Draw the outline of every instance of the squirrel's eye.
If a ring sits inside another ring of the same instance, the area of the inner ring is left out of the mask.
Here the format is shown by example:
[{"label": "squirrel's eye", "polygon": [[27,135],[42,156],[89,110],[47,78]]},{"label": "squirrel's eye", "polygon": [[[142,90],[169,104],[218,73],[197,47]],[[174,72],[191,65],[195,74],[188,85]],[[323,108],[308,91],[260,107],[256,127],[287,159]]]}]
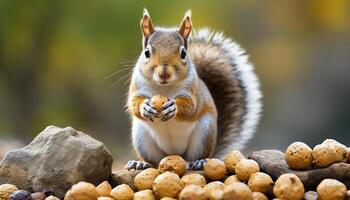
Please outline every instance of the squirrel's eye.
[{"label": "squirrel's eye", "polygon": [[144,53],[145,53],[145,57],[148,58],[150,57],[150,53],[149,49],[146,49]]},{"label": "squirrel's eye", "polygon": [[181,56],[180,54],[181,58],[181,59],[185,59],[186,58],[186,54],[187,54],[185,49],[183,48],[181,51]]}]

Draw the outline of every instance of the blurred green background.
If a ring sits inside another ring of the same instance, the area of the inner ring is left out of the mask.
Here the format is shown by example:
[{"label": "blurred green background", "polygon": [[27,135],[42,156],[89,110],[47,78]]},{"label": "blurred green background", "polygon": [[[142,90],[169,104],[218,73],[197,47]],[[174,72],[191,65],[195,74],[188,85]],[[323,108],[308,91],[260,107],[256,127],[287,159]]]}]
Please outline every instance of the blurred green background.
[{"label": "blurred green background", "polygon": [[[130,69],[141,51],[141,37],[139,22],[144,7],[148,8],[155,24],[163,26],[178,26],[186,9],[192,9],[192,19],[195,27],[207,27],[221,31],[238,41],[248,52],[262,83],[264,110],[262,119],[255,137],[249,144],[248,150],[267,148],[283,149],[290,143],[297,140],[306,142],[311,145],[319,143],[326,138],[334,138],[350,146],[350,0],[287,0],[277,1],[273,0],[199,1],[146,1],[136,0],[122,1],[118,0],[84,1],[73,0],[51,1],[0,0],[0,151],[27,143],[46,126],[51,124],[63,127],[70,126],[83,131],[104,142],[116,158],[122,162],[133,157],[130,141],[130,123],[124,107]],[[106,79],[107,76],[122,69],[119,73]]]}]

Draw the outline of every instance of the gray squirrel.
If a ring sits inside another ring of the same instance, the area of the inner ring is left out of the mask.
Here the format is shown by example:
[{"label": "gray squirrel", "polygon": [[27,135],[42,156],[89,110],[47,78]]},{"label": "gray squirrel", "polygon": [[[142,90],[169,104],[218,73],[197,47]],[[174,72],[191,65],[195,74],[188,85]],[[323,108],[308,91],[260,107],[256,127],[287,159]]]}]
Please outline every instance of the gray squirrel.
[{"label": "gray squirrel", "polygon": [[[258,80],[254,72],[253,67],[243,49],[229,38],[224,37],[222,33],[213,32],[208,29],[201,29],[197,31],[192,28],[191,11],[186,12],[183,20],[178,28],[170,28],[154,27],[148,12],[145,8],[140,25],[143,36],[142,44],[143,49],[133,70],[127,101],[127,109],[132,118],[132,142],[137,155],[142,161],[130,161],[126,164],[125,169],[143,169],[157,165],[162,158],[168,155],[180,155],[188,162],[188,168],[196,170],[203,169],[206,159],[214,156],[220,158],[231,150],[236,149],[242,149],[253,135],[260,117],[261,107],[261,93]],[[151,100],[154,95],[164,95],[167,99],[160,111],[156,109]]]}]

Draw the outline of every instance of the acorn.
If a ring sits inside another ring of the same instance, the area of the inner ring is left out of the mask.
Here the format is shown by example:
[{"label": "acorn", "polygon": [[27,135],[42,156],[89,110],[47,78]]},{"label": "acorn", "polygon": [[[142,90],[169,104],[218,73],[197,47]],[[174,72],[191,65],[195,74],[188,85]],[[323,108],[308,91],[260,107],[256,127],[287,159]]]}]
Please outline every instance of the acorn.
[{"label": "acorn", "polygon": [[159,164],[159,171],[162,173],[166,171],[169,171],[177,174],[180,176],[181,176],[185,173],[186,169],[186,163],[184,159],[180,156],[176,155],[169,155],[171,156],[167,156],[162,159],[161,160]]},{"label": "acorn", "polygon": [[187,174],[182,177],[181,180],[184,184],[184,186],[191,185],[197,185],[201,187],[204,187],[206,185],[206,181],[204,177],[202,175],[195,173],[190,173],[192,174]]},{"label": "acorn", "polygon": [[159,113],[160,112],[162,111],[162,108],[163,104],[167,102],[168,100],[168,98],[164,96],[160,95],[154,95],[151,99],[151,101],[153,105]]},{"label": "acorn", "polygon": [[60,200],[58,197],[51,195],[49,196],[44,200]]},{"label": "acorn", "polygon": [[15,185],[9,184],[4,184],[0,185],[0,198],[1,200],[4,199],[8,199],[11,193],[12,193],[18,190],[18,189]]},{"label": "acorn", "polygon": [[214,159],[209,159],[206,164],[205,163],[204,170],[205,176],[209,179],[213,181],[217,181],[223,179],[226,173],[226,167],[224,162],[218,159],[212,158]]},{"label": "acorn", "polygon": [[111,192],[112,188],[108,181],[105,181],[101,183],[97,186],[96,185],[96,189],[98,196],[109,196],[110,192]]}]

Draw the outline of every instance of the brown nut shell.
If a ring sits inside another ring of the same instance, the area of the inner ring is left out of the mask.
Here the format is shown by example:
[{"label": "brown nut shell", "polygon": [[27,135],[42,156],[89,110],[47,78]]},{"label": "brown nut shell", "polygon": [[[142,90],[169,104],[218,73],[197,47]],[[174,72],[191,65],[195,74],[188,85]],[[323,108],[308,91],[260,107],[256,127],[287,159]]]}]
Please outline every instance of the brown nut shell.
[{"label": "brown nut shell", "polygon": [[318,198],[320,200],[344,200],[347,194],[347,189],[345,185],[341,182],[337,180],[333,179],[325,179],[317,186],[317,190]]},{"label": "brown nut shell", "polygon": [[326,167],[336,162],[337,162],[337,155],[335,150],[331,145],[323,144],[319,144],[321,145],[316,145],[313,150],[312,154],[314,165],[317,167]]},{"label": "brown nut shell", "polygon": [[160,95],[156,95],[152,97],[151,100],[151,101],[153,105],[156,109],[158,112],[162,111],[162,108],[163,104],[167,102],[168,100],[168,98],[164,96]]},{"label": "brown nut shell", "polygon": [[46,195],[44,193],[40,192],[36,192],[31,194],[32,200],[45,200],[46,199]]},{"label": "brown nut shell", "polygon": [[226,167],[223,161],[222,161],[218,159],[213,158],[208,160],[204,167],[204,173],[207,178],[213,181],[217,181],[223,179],[226,173]]},{"label": "brown nut shell", "polygon": [[234,150],[230,152],[225,156],[224,160],[225,166],[226,164],[227,170],[228,172],[234,174],[235,172],[235,168],[239,161],[243,159],[245,159],[243,155],[240,151],[236,150]]},{"label": "brown nut shell", "polygon": [[276,180],[275,185],[273,189],[273,192],[276,197],[279,198],[286,200],[300,200],[303,198],[304,192],[305,192],[304,187],[300,179],[294,174],[290,174],[286,173],[288,174],[283,174]]},{"label": "brown nut shell", "polygon": [[182,177],[181,180],[184,184],[184,186],[191,185],[197,185],[201,187],[204,187],[206,185],[206,181],[204,177],[202,175],[195,173],[190,173],[192,174],[187,174]]},{"label": "brown nut shell", "polygon": [[263,193],[259,192],[253,192],[253,200],[268,200],[268,199]]},{"label": "brown nut shell", "polygon": [[15,185],[9,184],[3,184],[1,185],[0,186],[0,198],[1,200],[4,199],[8,199],[11,193],[17,191],[18,189]]},{"label": "brown nut shell", "polygon": [[232,175],[228,177],[227,177],[224,182],[225,185],[228,185],[236,182],[240,182],[240,181],[237,176],[238,175]]},{"label": "brown nut shell", "polygon": [[133,200],[134,196],[134,192],[133,191],[130,187],[130,186],[125,184],[121,184],[111,190],[110,195],[113,199],[118,200]]},{"label": "brown nut shell", "polygon": [[248,183],[249,188],[254,192],[260,192],[266,194],[273,185],[273,181],[271,177],[267,174],[262,172],[256,172],[250,176]]},{"label": "brown nut shell", "polygon": [[171,155],[166,157],[165,157],[160,161],[159,166],[159,171],[162,173],[166,171],[169,171],[177,174],[180,176],[181,176],[185,173],[186,169],[186,163],[184,159],[180,156],[176,155]]},{"label": "brown nut shell", "polygon": [[252,174],[260,171],[259,165],[255,160],[249,159],[242,159],[236,166],[236,167],[235,171],[237,176],[239,180],[244,181],[248,181],[251,175]]},{"label": "brown nut shell", "polygon": [[101,183],[97,186],[96,185],[96,190],[98,194],[98,196],[109,196],[110,192],[111,192],[112,188],[108,181],[105,181]]},{"label": "brown nut shell", "polygon": [[253,200],[253,194],[249,188],[246,184],[240,182],[236,182],[226,186],[224,190],[223,200],[241,199],[244,200]]},{"label": "brown nut shell", "polygon": [[329,145],[333,147],[336,153],[336,162],[347,162],[348,156],[348,151],[346,146],[337,141],[333,139],[327,139],[321,144],[324,144]]},{"label": "brown nut shell", "polygon": [[181,181],[179,177],[176,173],[173,173],[168,171],[159,175],[154,181],[153,186],[153,190],[157,197],[159,198],[166,197],[170,197],[177,198],[179,194],[183,187],[183,183]]},{"label": "brown nut shell", "polygon": [[179,196],[179,200],[207,200],[207,197],[204,189],[201,187],[197,185],[189,185],[185,187],[184,188],[180,193]]},{"label": "brown nut shell", "polygon": [[100,196],[102,197],[98,197],[98,200],[115,200],[111,197],[105,196]]},{"label": "brown nut shell", "polygon": [[134,184],[137,189],[137,190],[141,191],[140,190],[152,189],[153,185],[153,183],[156,177],[160,174],[158,170],[154,168],[149,168],[142,171],[138,174],[135,176],[134,180]]},{"label": "brown nut shell", "polygon": [[76,199],[83,200],[96,200],[98,196],[95,186],[93,184],[85,182],[83,182],[83,181],[73,185],[70,190],[66,193],[64,199],[67,200],[72,200]]},{"label": "brown nut shell", "polygon": [[285,154],[285,158],[286,162],[291,169],[296,169],[298,170],[303,169],[307,169],[311,167],[313,161],[312,154],[312,150],[307,144],[300,142],[295,142],[293,143],[287,147]]},{"label": "brown nut shell", "polygon": [[154,194],[152,190],[148,189],[147,190],[143,190],[135,193],[134,196],[134,200],[156,200],[156,196]]}]

